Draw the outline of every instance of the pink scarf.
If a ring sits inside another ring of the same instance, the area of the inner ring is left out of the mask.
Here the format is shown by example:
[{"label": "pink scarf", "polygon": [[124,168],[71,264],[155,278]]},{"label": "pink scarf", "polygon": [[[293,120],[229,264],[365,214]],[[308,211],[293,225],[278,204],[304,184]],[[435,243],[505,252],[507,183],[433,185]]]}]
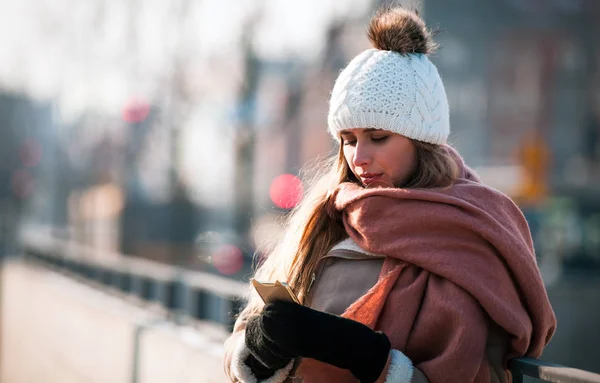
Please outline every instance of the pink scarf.
[{"label": "pink scarf", "polygon": [[404,352],[431,382],[489,382],[489,367],[485,358],[485,342],[492,321],[511,336],[510,349],[504,361],[524,355],[538,357],[554,333],[556,321],[540,275],[527,222],[518,207],[505,195],[482,184],[452,148],[447,147],[461,168],[461,177],[452,187],[433,189],[411,189],[389,188],[367,189],[352,183],[343,183],[334,193],[335,209],[339,211],[348,234],[365,250],[387,256],[379,281],[369,292],[350,307],[343,315],[383,331],[390,336],[393,347]]}]

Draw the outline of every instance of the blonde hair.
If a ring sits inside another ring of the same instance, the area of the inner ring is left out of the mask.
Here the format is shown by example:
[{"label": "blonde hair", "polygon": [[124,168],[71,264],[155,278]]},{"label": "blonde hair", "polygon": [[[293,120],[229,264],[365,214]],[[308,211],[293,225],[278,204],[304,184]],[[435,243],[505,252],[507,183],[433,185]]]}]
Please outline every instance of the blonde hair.
[{"label": "blonde hair", "polygon": [[[272,248],[266,250],[267,257],[263,264],[259,266],[254,276],[257,280],[270,281],[279,280],[288,282],[302,303],[306,298],[312,275],[319,260],[337,243],[347,237],[339,213],[334,212],[330,200],[331,192],[343,182],[352,182],[360,184],[346,163],[341,144],[338,153],[323,161],[317,161],[305,171],[304,181],[307,186],[306,193],[299,205],[292,210],[284,225],[285,236]],[[430,188],[451,186],[458,177],[459,171],[457,163],[446,149],[442,146],[413,140],[416,151],[416,169],[406,184],[397,186],[407,188]],[[241,329],[245,318],[260,311],[264,305],[258,294],[252,294],[236,325],[235,331]]]}]

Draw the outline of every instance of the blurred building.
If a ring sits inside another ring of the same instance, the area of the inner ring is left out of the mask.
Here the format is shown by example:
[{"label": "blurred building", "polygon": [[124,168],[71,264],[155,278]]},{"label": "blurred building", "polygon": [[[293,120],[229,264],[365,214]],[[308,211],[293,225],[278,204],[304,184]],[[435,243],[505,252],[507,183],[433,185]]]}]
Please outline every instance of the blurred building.
[{"label": "blurred building", "polygon": [[[338,73],[352,57],[369,46],[363,28],[374,9],[385,1],[354,0],[340,4],[247,2],[235,13],[216,2],[143,2],[74,4],[73,17],[64,23],[62,13],[48,9],[44,21],[57,27],[53,34],[44,33],[43,23],[2,25],[26,37],[12,58],[31,63],[23,68],[8,59],[0,66],[0,83],[6,88],[4,121],[11,159],[3,164],[8,187],[29,193],[27,210],[33,219],[62,228],[91,245],[168,261],[178,258],[190,260],[201,250],[195,240],[218,232],[221,244],[241,246],[248,257],[254,252],[262,224],[268,227],[287,210],[277,207],[271,197],[272,181],[282,174],[298,175],[307,162],[329,154],[335,147],[325,128],[329,94]],[[599,3],[592,0],[551,0],[453,1],[429,0],[417,3],[431,28],[441,27],[436,38],[442,47],[433,57],[445,82],[451,107],[451,141],[486,182],[512,196],[524,210],[533,230],[540,257],[549,252],[562,262],[579,268],[598,267],[600,260],[600,173],[600,51],[594,39],[599,33]],[[40,148],[44,154],[41,164],[13,172],[19,166],[13,142],[30,155]],[[36,66],[37,54],[56,58],[47,67]],[[33,139],[28,139],[21,118],[33,121]],[[32,112],[16,112],[11,103],[30,106]],[[9,33],[3,33],[4,46],[16,46]],[[32,173],[38,186],[28,190]],[[556,232],[571,232],[556,240]]]},{"label": "blurred building", "polygon": [[[437,38],[442,47],[435,59],[446,84],[451,105],[452,141],[464,155],[468,163],[477,168],[485,181],[513,196],[524,210],[534,230],[539,251],[543,254],[546,249],[542,243],[550,238],[544,234],[558,203],[556,197],[574,201],[562,225],[575,225],[581,240],[577,250],[570,246],[568,258],[584,267],[600,265],[600,249],[594,242],[600,235],[597,224],[600,211],[599,135],[600,51],[594,37],[600,34],[600,4],[595,1],[557,1],[508,0],[489,2],[463,0],[457,2],[425,1],[425,15],[430,25],[440,25],[442,29]],[[578,222],[566,223],[572,216]]]}]

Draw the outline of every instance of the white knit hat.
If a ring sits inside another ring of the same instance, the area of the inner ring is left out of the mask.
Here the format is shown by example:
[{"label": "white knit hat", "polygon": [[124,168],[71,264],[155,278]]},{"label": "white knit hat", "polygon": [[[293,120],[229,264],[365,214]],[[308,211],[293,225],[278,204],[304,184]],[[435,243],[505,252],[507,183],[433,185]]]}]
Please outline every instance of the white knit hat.
[{"label": "white knit hat", "polygon": [[[391,50],[369,49],[356,56],[338,76],[331,95],[328,117],[328,128],[334,139],[339,139],[340,130],[355,128],[373,128],[387,130],[416,140],[437,144],[445,144],[450,131],[449,120],[449,107],[444,87],[437,69],[424,53],[406,53],[406,48],[412,52],[427,51],[422,45],[412,46],[410,39],[415,39],[414,35],[408,35],[392,41],[392,45],[400,41],[402,47]],[[409,32],[414,32],[415,28],[424,28],[424,24],[416,26],[410,23],[421,21],[416,14],[401,10],[402,28],[392,31],[400,34],[407,31],[406,25],[412,28]],[[370,31],[370,37],[375,46],[381,45],[381,41],[374,42]],[[423,44],[422,39],[415,43]]]}]

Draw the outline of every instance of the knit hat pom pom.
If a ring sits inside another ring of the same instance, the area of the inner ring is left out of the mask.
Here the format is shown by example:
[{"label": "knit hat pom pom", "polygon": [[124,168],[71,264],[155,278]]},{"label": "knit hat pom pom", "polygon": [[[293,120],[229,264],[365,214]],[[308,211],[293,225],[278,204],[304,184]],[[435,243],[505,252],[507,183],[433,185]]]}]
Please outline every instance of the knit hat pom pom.
[{"label": "knit hat pom pom", "polygon": [[401,7],[386,7],[381,9],[372,17],[368,30],[368,37],[374,48],[381,50],[395,51],[402,54],[415,53],[419,53],[428,54],[434,52],[438,45],[432,39],[432,32],[427,30],[428,29],[416,10],[412,10]]}]

